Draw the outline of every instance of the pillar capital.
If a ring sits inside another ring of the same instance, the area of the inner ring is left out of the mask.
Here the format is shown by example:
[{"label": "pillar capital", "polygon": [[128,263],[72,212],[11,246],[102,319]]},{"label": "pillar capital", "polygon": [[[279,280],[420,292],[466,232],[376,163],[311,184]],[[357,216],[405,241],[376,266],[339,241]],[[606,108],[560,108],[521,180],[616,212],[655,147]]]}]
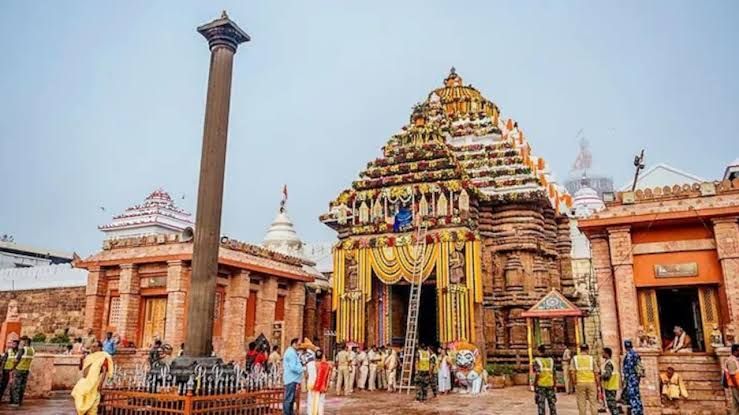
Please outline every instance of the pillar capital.
[{"label": "pillar capital", "polygon": [[219,47],[224,47],[235,53],[239,44],[250,41],[250,36],[245,32],[234,22],[229,18],[224,10],[221,17],[211,22],[198,27],[197,31],[209,42],[209,46],[212,51]]},{"label": "pillar capital", "polygon": [[167,263],[168,267],[184,266],[184,261],[182,260],[168,260]]},{"label": "pillar capital", "polygon": [[122,270],[132,270],[135,268],[135,264],[129,263],[125,263],[127,264],[120,264],[119,267]]},{"label": "pillar capital", "polygon": [[730,216],[728,217],[722,217],[712,218],[711,221],[714,225],[714,226],[719,225],[725,224],[732,225],[737,225],[739,222],[739,217],[734,216]]},{"label": "pillar capital", "polygon": [[624,226],[619,226],[606,228],[609,235],[620,234],[625,233],[629,233],[631,229],[631,226],[628,225]]}]

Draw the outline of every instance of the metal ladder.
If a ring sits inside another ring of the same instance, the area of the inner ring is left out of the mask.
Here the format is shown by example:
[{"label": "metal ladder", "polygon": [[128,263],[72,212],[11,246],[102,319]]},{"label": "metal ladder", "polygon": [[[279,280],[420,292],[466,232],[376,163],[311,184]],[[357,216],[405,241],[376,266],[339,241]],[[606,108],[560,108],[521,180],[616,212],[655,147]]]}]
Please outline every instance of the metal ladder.
[{"label": "metal ladder", "polygon": [[405,390],[408,394],[412,388],[412,377],[417,340],[418,330],[418,316],[422,284],[421,281],[423,262],[423,256],[426,246],[426,239],[428,228],[426,224],[422,224],[416,228],[413,272],[410,287],[405,340],[403,354],[402,367],[398,392]]}]

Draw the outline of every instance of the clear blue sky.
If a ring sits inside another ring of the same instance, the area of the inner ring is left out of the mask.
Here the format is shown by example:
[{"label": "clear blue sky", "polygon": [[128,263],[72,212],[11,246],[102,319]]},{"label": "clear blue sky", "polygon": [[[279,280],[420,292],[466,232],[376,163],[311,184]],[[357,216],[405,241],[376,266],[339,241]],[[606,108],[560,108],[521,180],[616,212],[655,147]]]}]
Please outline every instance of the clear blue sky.
[{"label": "clear blue sky", "polygon": [[576,134],[581,128],[590,141],[596,170],[612,175],[619,185],[632,175],[631,159],[641,147],[646,148],[648,163],[664,162],[709,179],[721,176],[724,166],[739,155],[739,1],[690,2],[686,1],[614,2],[570,1],[502,2],[354,1],[149,2],[2,1],[0,11],[0,233],[13,233],[17,242],[87,254],[99,248],[102,236],[95,228],[160,185],[173,194],[184,207],[194,212],[209,54],[195,27],[218,16],[223,7],[254,39],[239,50],[235,63],[222,233],[245,240],[260,241],[277,208],[283,183],[290,187],[289,211],[302,237],[307,241],[331,240],[334,234],[316,220],[332,198],[351,183],[365,163],[379,155],[379,148],[407,120],[412,106],[440,84],[453,64],[463,78],[500,106],[504,116],[516,118],[530,139],[534,152],[550,161],[558,178],[565,178],[577,151]]}]

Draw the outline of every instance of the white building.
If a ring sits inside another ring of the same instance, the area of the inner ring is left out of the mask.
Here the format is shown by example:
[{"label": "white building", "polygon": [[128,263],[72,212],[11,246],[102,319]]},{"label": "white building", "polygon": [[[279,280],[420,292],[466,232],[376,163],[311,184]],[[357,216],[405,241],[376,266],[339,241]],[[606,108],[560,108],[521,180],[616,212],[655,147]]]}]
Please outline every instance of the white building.
[{"label": "white building", "polygon": [[122,213],[113,217],[113,222],[99,226],[100,230],[105,233],[105,239],[112,239],[151,235],[169,234],[182,232],[185,228],[195,226],[191,214],[177,207],[168,193],[161,188],[151,193],[142,204],[129,207]]},{"label": "white building", "polygon": [[64,252],[21,245],[11,241],[4,240],[0,240],[0,269],[11,268],[19,268],[43,266],[47,265],[69,263],[73,260],[73,254]]},{"label": "white building", "polygon": [[[700,177],[676,168],[664,163],[660,163],[648,168],[639,174],[636,184],[636,189],[651,189],[659,187],[699,183],[707,181]],[[633,179],[621,187],[619,191],[631,191],[633,184]]]}]

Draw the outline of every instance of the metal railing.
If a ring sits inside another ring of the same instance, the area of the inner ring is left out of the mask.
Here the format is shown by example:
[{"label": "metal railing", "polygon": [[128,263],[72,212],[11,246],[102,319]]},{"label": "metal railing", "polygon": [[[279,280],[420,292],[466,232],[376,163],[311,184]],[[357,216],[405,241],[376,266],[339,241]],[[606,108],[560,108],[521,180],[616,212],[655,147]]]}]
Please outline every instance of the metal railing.
[{"label": "metal railing", "polygon": [[[147,365],[138,365],[135,369],[118,371],[106,382],[102,394],[100,413],[106,415],[191,415],[199,414],[242,415],[281,414],[284,391],[280,371],[267,371],[258,366],[248,372],[237,365],[217,366],[209,370],[198,366],[186,382],[181,382],[176,375],[171,373],[168,365],[159,365],[153,370],[149,370]],[[296,397],[296,411],[299,411],[299,390]]]}]

